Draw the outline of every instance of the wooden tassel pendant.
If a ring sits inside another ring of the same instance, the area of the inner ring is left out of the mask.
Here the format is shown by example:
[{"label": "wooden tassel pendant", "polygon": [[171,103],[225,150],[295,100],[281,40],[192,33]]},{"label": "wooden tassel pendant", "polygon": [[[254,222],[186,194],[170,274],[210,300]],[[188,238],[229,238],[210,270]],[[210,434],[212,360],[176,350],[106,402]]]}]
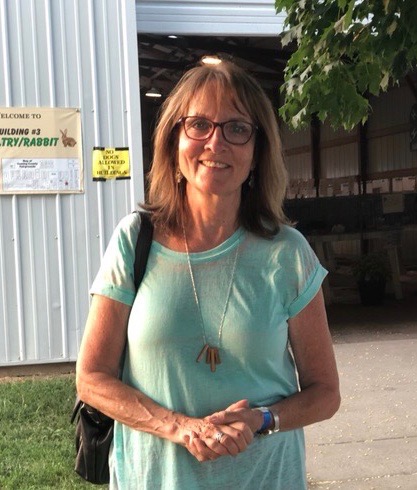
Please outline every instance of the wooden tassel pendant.
[{"label": "wooden tassel pendant", "polygon": [[200,362],[201,361],[208,350],[209,349],[209,345],[207,344],[205,344],[201,350],[196,360],[196,362]]},{"label": "wooden tassel pendant", "polygon": [[205,354],[206,359],[206,363],[210,365],[210,370],[213,372],[217,371],[216,370],[216,365],[221,364],[220,354],[219,353],[219,349],[216,347],[212,347],[208,345],[210,344],[205,344],[201,350],[196,360],[196,362],[200,362],[203,358]]}]

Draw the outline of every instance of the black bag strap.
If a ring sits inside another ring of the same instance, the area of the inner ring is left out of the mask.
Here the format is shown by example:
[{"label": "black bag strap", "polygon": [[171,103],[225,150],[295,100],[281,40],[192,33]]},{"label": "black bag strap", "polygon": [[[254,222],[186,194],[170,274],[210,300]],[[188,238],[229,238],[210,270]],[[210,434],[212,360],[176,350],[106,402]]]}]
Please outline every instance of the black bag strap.
[{"label": "black bag strap", "polygon": [[134,274],[136,291],[137,291],[145,273],[147,261],[152,241],[153,231],[153,227],[149,213],[136,211],[140,213],[141,219],[140,229],[136,245],[135,252]]},{"label": "black bag strap", "polygon": [[[135,249],[134,275],[134,279],[136,290],[137,291],[145,273],[149,252],[151,247],[153,232],[153,227],[149,213],[136,211],[140,214],[141,218],[140,228]],[[73,423],[79,411],[85,403],[77,396],[71,417],[71,423]],[[121,360],[121,367],[125,356],[126,346],[125,344]]]}]

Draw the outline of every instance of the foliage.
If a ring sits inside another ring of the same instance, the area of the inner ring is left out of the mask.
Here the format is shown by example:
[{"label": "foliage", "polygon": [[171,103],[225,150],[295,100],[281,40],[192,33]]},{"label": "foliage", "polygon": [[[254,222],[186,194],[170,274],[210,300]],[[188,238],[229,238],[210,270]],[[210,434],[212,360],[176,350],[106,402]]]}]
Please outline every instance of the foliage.
[{"label": "foliage", "polygon": [[388,279],[390,275],[390,269],[387,263],[385,255],[378,253],[374,253],[361,256],[357,263],[355,265],[353,271],[357,281],[384,281]]},{"label": "foliage", "polygon": [[75,398],[75,386],[74,375],[51,378],[32,378],[21,381],[0,382],[0,488],[5,490],[58,489],[62,490],[88,488],[92,486],[83,482],[74,471],[75,454],[74,437],[75,428],[70,424],[70,416]]},{"label": "foliage", "polygon": [[284,46],[294,41],[297,46],[286,67],[282,90],[285,94],[285,102],[280,111],[282,117],[293,128],[303,127],[310,122],[312,114],[316,113],[321,121],[328,119],[332,126],[351,129],[357,124],[366,120],[369,112],[368,94],[377,95],[388,88],[389,84],[398,82],[406,73],[415,68],[417,57],[417,10],[415,0],[275,0],[276,12],[286,11],[282,41]]}]

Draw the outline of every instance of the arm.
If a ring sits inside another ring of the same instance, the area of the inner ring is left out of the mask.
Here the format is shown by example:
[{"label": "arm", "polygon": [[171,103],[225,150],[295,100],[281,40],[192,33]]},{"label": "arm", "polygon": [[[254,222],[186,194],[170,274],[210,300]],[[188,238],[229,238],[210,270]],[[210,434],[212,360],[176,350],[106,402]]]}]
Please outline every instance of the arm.
[{"label": "arm", "polygon": [[340,405],[340,397],[338,373],[333,349],[331,336],[329,331],[322,290],[310,302],[298,315],[289,320],[289,328],[290,342],[294,355],[299,377],[300,392],[274,405],[280,416],[280,424],[283,430],[288,430],[298,428],[330,418],[335,414]]},{"label": "arm", "polygon": [[[107,415],[134,429],[145,431],[184,446],[200,461],[215,459],[220,456],[232,454],[244,449],[250,441],[252,436],[245,427],[235,428],[216,426],[204,419],[193,418],[162,407],[141,392],[121,382],[118,378],[119,363],[124,348],[130,311],[130,306],[100,295],[94,295],[88,317],[77,363],[76,375],[77,391],[83,401],[95,407]],[[230,436],[221,444],[212,439],[220,429]]]},{"label": "arm", "polygon": [[[293,395],[269,407],[274,412],[278,413],[280,421],[280,430],[290,430],[305,426],[331,417],[338,410],[340,403],[339,381],[331,337],[329,332],[322,291],[320,290],[310,303],[297,315],[289,320],[289,336],[299,376],[300,392]],[[237,420],[244,421],[257,430],[261,427],[263,418],[261,413],[247,409],[241,408],[232,412],[220,412],[208,420],[214,423],[231,423]],[[256,420],[252,412],[256,412]]]}]

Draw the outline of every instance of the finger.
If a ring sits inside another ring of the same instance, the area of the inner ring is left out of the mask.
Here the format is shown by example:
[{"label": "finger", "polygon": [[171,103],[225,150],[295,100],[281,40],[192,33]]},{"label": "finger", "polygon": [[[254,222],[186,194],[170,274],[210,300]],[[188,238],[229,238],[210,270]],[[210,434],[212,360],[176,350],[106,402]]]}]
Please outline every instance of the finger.
[{"label": "finger", "polygon": [[245,451],[251,441],[250,437],[244,431],[238,430],[230,426],[221,430],[226,434],[222,437],[221,442],[228,450],[232,455]]},{"label": "finger", "polygon": [[241,412],[231,411],[222,411],[214,414],[208,417],[207,418],[208,422],[213,423],[211,424],[221,425],[232,424],[230,423],[242,421],[242,416]]},{"label": "finger", "polygon": [[244,408],[249,408],[249,403],[247,399],[244,399],[234,403],[227,408],[226,407],[226,411],[230,411],[239,409]]},{"label": "finger", "polygon": [[235,456],[241,451],[239,447],[236,443],[234,439],[224,432],[223,432],[221,437],[218,439],[213,438],[206,441],[207,445],[215,452],[220,455],[226,455]]},{"label": "finger", "polygon": [[212,460],[211,461],[218,459],[220,457],[228,454],[226,449],[219,450],[219,447],[216,452],[212,446],[213,440],[208,438],[205,442],[199,438],[194,440],[191,446],[192,454],[195,455],[200,462]]},{"label": "finger", "polygon": [[234,403],[228,407],[224,410],[215,413],[207,417],[208,422],[216,424],[229,423],[240,420],[236,412],[236,411],[249,408],[249,404],[248,400],[244,399]]}]

